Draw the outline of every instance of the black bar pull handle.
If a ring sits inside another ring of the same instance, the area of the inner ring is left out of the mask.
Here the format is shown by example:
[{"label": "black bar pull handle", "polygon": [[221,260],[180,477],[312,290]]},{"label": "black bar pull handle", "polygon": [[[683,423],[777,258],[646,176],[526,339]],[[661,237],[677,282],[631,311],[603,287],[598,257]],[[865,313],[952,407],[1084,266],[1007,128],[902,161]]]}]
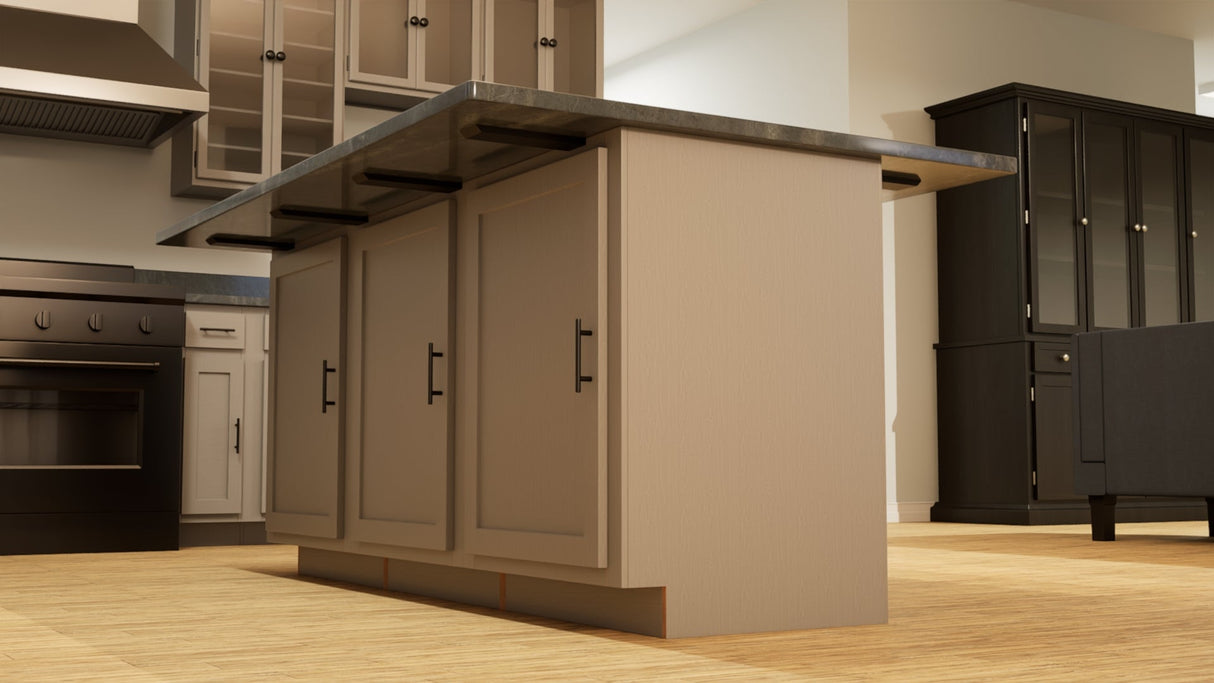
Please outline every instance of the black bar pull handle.
[{"label": "black bar pull handle", "polygon": [[427,405],[433,405],[434,396],[443,396],[443,390],[434,390],[434,359],[443,357],[444,353],[434,351],[434,343],[428,343],[428,376],[427,399]]},{"label": "black bar pull handle", "polygon": [[212,332],[231,333],[235,333],[237,330],[234,328],[208,327],[200,327],[198,331],[205,332]]},{"label": "black bar pull handle", "polygon": [[328,387],[327,377],[329,373],[334,373],[338,370],[335,368],[329,368],[327,360],[322,360],[322,413],[327,413],[327,407],[336,405],[336,402],[328,400],[327,395],[327,385]]},{"label": "black bar pull handle", "polygon": [[235,453],[240,454],[240,418],[237,418],[235,422],[235,445],[234,447]]},{"label": "black bar pull handle", "polygon": [[582,374],[582,348],[581,338],[587,336],[593,336],[593,330],[582,329],[582,319],[578,317],[575,321],[575,393],[581,393],[581,386],[583,382],[592,382],[594,377]]}]

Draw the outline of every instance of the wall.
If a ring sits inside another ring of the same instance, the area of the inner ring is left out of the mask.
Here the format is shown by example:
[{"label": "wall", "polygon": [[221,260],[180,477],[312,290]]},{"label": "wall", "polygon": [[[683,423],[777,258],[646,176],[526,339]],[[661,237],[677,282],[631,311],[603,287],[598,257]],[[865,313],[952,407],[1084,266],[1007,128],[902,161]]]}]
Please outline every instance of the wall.
[{"label": "wall", "polygon": [[[923,107],[1013,81],[1017,81],[1190,112],[1194,111],[1193,42],[1003,0],[919,1],[852,0],[849,9],[850,120],[852,133],[933,144],[933,126]],[[886,250],[893,253],[892,268],[886,271],[887,306],[894,304],[893,325],[887,324],[887,351],[895,349],[887,363],[889,400],[894,411],[889,442],[897,445],[888,488],[891,516],[905,520],[924,519],[937,494],[934,343],[937,339],[934,194],[895,202],[886,206]]]},{"label": "wall", "polygon": [[[839,131],[848,130],[847,0],[766,0],[756,5],[617,64],[605,67],[605,98],[708,113]],[[611,34],[604,36],[610,52]]]}]

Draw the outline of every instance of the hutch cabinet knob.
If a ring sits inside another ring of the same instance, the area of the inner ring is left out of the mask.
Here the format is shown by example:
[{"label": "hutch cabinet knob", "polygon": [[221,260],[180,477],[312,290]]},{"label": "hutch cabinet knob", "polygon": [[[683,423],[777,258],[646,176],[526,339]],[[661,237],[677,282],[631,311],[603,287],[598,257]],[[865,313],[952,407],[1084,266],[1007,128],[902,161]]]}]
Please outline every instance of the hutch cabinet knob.
[{"label": "hutch cabinet knob", "polygon": [[267,50],[264,55],[264,59],[272,61],[276,58],[274,50]]},{"label": "hutch cabinet knob", "polygon": [[557,47],[557,38],[553,38],[549,40],[549,46],[553,48]]},{"label": "hutch cabinet knob", "polygon": [[1133,230],[1137,232],[1141,232],[1143,228],[1140,224],[1136,224],[1133,226]]},{"label": "hutch cabinet knob", "polygon": [[278,61],[285,61],[286,57],[286,53],[282,51],[278,51],[275,56]]},{"label": "hutch cabinet knob", "polygon": [[1148,226],[1144,224],[1143,224],[1141,229],[1144,233],[1148,231]]},{"label": "hutch cabinet knob", "polygon": [[424,28],[428,26],[429,24],[428,18],[423,17],[419,19],[419,23],[420,27]]},{"label": "hutch cabinet knob", "polygon": [[415,26],[417,26],[420,22],[419,17],[415,16],[414,16],[409,19],[409,24]]},{"label": "hutch cabinet knob", "polygon": [[1089,223],[1088,218],[1084,217],[1080,219],[1080,224],[1086,227]]},{"label": "hutch cabinet knob", "polygon": [[1069,353],[1064,353],[1059,356],[1059,360],[1060,360],[1065,363],[1071,362],[1070,361],[1071,357],[1070,357]]},{"label": "hutch cabinet knob", "polygon": [[546,37],[542,37],[540,40],[540,45],[546,47],[548,47],[550,43],[549,44],[549,39]]},{"label": "hutch cabinet knob", "polygon": [[1191,237],[1195,239],[1198,235],[1197,231],[1192,231],[1191,233]]}]

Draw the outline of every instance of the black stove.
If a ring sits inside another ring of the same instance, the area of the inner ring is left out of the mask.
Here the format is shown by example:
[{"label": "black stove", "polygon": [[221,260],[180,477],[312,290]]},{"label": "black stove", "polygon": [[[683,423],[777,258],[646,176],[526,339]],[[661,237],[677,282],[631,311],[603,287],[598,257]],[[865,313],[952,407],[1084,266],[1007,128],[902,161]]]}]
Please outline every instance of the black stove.
[{"label": "black stove", "polygon": [[181,475],[184,291],[176,287],[133,282],[134,270],[128,267],[0,260],[0,554],[50,553],[176,549],[178,545]]}]

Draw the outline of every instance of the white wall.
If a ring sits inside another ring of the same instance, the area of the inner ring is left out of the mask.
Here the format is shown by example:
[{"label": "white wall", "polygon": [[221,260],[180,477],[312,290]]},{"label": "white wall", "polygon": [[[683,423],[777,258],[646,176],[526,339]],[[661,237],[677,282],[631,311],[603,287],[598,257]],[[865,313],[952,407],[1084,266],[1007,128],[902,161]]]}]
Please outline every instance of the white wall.
[{"label": "white wall", "polygon": [[[836,131],[848,130],[847,0],[765,0],[756,5],[605,69],[605,98]],[[686,3],[683,11],[693,11],[694,3]],[[610,51],[612,35],[604,36]]]},{"label": "white wall", "polygon": [[268,257],[258,252],[194,249],[155,246],[155,234],[212,202],[169,197],[170,143],[151,150],[0,134],[0,256],[130,265],[137,268],[268,276]]},{"label": "white wall", "polygon": [[[933,125],[923,107],[1013,81],[1193,112],[1193,42],[1003,0],[903,1],[852,0],[849,9],[850,120],[852,133],[933,144]],[[887,349],[895,349],[887,364],[887,391],[893,391],[892,433],[886,439],[897,448],[888,484],[891,506],[904,520],[923,519],[937,495],[935,361],[932,345],[937,339],[934,194],[895,202],[886,208],[886,238],[893,241],[893,268],[886,271],[887,303],[896,300],[892,326],[887,324]]]}]

